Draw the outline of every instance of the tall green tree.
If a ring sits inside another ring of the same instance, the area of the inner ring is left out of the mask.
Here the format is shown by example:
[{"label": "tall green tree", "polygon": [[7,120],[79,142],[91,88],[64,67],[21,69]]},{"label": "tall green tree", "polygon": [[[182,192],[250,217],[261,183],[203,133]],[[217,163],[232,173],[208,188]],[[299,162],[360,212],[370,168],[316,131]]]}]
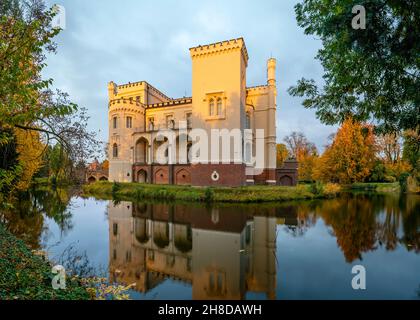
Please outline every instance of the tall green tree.
[{"label": "tall green tree", "polygon": [[[305,34],[314,36],[320,39],[323,45],[316,57],[324,67],[323,84],[316,84],[314,80],[302,78],[297,84],[289,89],[289,93],[294,96],[304,97],[303,107],[315,109],[317,117],[324,123],[329,124],[342,123],[348,115],[359,121],[372,120],[378,130],[384,132],[397,132],[408,129],[419,130],[420,112],[420,2],[416,0],[305,0],[295,6],[297,24],[304,29]],[[365,8],[366,18],[365,29],[354,29],[351,22],[356,15],[351,10],[356,5],[361,5]]]}]

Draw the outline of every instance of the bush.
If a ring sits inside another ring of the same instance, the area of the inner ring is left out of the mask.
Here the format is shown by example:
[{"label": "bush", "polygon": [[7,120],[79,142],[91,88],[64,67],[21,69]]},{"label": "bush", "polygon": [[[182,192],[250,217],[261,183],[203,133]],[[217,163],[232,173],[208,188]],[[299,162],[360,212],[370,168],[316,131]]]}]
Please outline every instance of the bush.
[{"label": "bush", "polygon": [[402,173],[399,178],[399,182],[401,190],[401,192],[407,192],[408,188],[407,183],[407,178],[409,177],[409,173],[405,172],[406,173]]},{"label": "bush", "polygon": [[311,183],[310,191],[315,195],[319,195],[323,194],[324,190],[324,184],[318,181],[312,184]]},{"label": "bush", "polygon": [[324,187],[323,189],[324,193],[325,196],[331,198],[329,197],[334,197],[341,191],[341,187],[339,184],[331,183],[327,183]]},{"label": "bush", "polygon": [[206,202],[212,202],[214,198],[214,192],[212,188],[208,187],[207,189],[206,187],[204,199]]},{"label": "bush", "polygon": [[384,177],[384,181],[387,182],[392,183],[396,182],[397,178],[396,180],[396,177],[388,175],[387,175]]},{"label": "bush", "polygon": [[121,189],[121,187],[118,183],[114,181],[112,187],[112,195],[114,195],[115,196],[117,192]]}]

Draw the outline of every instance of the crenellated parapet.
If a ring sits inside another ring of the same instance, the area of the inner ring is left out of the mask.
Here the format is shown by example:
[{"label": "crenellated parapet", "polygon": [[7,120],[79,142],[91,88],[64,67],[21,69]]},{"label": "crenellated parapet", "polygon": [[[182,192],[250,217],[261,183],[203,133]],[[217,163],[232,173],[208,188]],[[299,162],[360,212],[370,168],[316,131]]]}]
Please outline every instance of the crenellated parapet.
[{"label": "crenellated parapet", "polygon": [[108,105],[110,113],[111,112],[121,112],[119,111],[127,112],[131,112],[135,113],[144,114],[146,106],[143,104],[137,101],[130,99],[126,99],[120,98],[122,99],[114,99],[110,101]]},{"label": "crenellated parapet", "polygon": [[165,107],[173,106],[191,104],[192,102],[192,98],[190,97],[186,97],[184,98],[173,99],[171,100],[166,102],[151,104],[147,105],[146,108],[148,109],[152,108]]},{"label": "crenellated parapet", "polygon": [[231,52],[231,51],[240,50],[244,59],[246,66],[248,61],[248,53],[243,38],[238,38],[215,43],[204,45],[200,45],[189,49],[191,58],[203,57],[217,54]]}]

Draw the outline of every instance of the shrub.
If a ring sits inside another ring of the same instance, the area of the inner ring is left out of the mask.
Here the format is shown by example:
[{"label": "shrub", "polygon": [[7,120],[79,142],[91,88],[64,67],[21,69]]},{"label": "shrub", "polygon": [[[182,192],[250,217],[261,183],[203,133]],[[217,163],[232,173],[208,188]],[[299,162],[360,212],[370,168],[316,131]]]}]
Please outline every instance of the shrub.
[{"label": "shrub", "polygon": [[387,175],[384,177],[384,181],[387,182],[392,183],[396,182],[397,179],[393,176]]},{"label": "shrub", "polygon": [[114,181],[112,187],[112,195],[116,195],[116,194],[121,188],[121,187],[118,183]]},{"label": "shrub", "polygon": [[311,184],[310,191],[315,195],[321,195],[323,193],[324,189],[324,185],[319,181],[315,182],[316,183]]},{"label": "shrub", "polygon": [[204,199],[206,202],[212,202],[214,198],[214,190],[212,188],[208,187],[207,189],[206,187]]},{"label": "shrub", "polygon": [[339,184],[331,183],[327,183],[324,187],[324,195],[327,197],[334,197],[341,191],[341,187]]},{"label": "shrub", "polygon": [[405,172],[406,173],[402,173],[399,178],[399,182],[401,190],[401,192],[407,192],[407,178],[409,177],[409,173]]}]

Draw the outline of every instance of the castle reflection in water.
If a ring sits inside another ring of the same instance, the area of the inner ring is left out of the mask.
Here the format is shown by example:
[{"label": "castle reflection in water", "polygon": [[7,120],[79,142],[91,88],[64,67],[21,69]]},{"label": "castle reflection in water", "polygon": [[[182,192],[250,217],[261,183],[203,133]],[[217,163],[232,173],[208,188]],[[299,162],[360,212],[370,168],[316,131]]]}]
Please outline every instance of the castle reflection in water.
[{"label": "castle reflection in water", "polygon": [[[250,212],[243,213],[235,206],[208,207],[177,204],[133,203],[124,201],[117,203],[110,201],[108,214],[109,218],[110,257],[109,269],[111,281],[127,284],[136,283],[135,291],[147,292],[169,278],[191,284],[193,299],[244,299],[246,292],[264,293],[268,299],[276,299],[276,224],[285,222],[285,218],[279,219],[274,212]],[[298,224],[295,214],[289,223]]]}]

